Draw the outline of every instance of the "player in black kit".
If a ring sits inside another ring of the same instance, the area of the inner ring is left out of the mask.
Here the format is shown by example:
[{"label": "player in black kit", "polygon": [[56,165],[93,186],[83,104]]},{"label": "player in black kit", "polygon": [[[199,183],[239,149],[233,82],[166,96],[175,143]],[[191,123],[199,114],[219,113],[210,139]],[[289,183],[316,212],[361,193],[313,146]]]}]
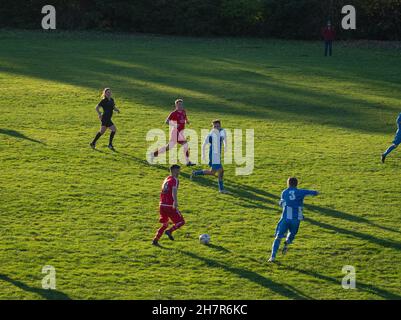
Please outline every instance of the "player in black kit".
[{"label": "player in black kit", "polygon": [[[113,144],[112,144],[114,136],[116,132],[116,127],[113,123],[111,119],[114,111],[120,113],[120,111],[115,105],[114,99],[111,97],[112,95],[110,88],[105,88],[102,95],[102,99],[96,107],[96,111],[101,122],[101,127],[99,131],[94,139],[90,144],[93,149],[96,147],[96,143],[99,138],[103,135],[108,127],[111,131],[108,148],[114,150]],[[101,106],[103,110],[103,114],[99,111]]]}]

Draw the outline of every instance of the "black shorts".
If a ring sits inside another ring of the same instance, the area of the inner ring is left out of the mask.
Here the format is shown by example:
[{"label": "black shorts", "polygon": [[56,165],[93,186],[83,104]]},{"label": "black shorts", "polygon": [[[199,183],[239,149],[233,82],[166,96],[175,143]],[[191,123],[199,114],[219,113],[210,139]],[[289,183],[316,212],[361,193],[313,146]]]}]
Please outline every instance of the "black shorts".
[{"label": "black shorts", "polygon": [[109,118],[103,119],[103,117],[101,121],[102,125],[102,126],[109,127],[113,126],[114,125],[112,121],[111,122],[111,118]]}]

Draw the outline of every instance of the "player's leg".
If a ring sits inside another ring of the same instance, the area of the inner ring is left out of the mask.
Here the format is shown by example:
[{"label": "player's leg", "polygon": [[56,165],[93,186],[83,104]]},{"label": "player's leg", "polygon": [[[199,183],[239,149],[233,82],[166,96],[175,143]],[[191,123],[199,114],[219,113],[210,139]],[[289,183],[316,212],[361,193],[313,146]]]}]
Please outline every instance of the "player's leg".
[{"label": "player's leg", "polygon": [[224,170],[222,166],[221,168],[219,168],[217,172],[218,174],[218,184],[219,192],[221,193],[225,193],[223,178],[224,178]]},{"label": "player's leg", "polygon": [[298,220],[291,220],[291,222],[289,224],[289,230],[287,236],[282,252],[282,254],[286,254],[288,250],[290,244],[292,244],[299,229],[300,223],[300,221]]},{"label": "player's leg", "polygon": [[109,139],[109,143],[108,148],[112,150],[114,150],[113,144],[113,140],[117,130],[116,126],[113,123],[109,128],[111,131]]},{"label": "player's leg", "polygon": [[186,141],[182,143],[183,149],[185,155],[186,165],[189,166],[194,166],[195,164],[190,161],[189,158],[190,153],[189,152],[189,147],[187,142]]},{"label": "player's leg", "polygon": [[288,227],[287,223],[285,219],[280,219],[279,223],[277,225],[275,235],[275,239],[273,243],[272,248],[271,256],[269,260],[269,262],[274,262],[278,251],[280,246],[281,239],[284,238],[286,231],[287,233]]},{"label": "player's leg", "polygon": [[177,144],[178,140],[178,133],[176,129],[173,129],[171,133],[170,139],[168,143],[166,145],[155,151],[150,153],[150,158],[152,163],[154,157],[158,157],[159,155],[164,153],[168,151],[174,147]]},{"label": "player's leg", "polygon": [[167,207],[161,206],[160,207],[160,217],[159,221],[162,225],[161,226],[157,231],[152,243],[153,245],[157,245],[159,240],[164,233],[167,228],[168,228],[168,224],[169,218],[167,212],[166,213]]},{"label": "player's leg", "polygon": [[182,130],[177,133],[177,140],[180,145],[182,145],[186,163],[187,166],[193,166],[196,164],[194,164],[189,160],[190,154],[189,146],[186,139],[185,134],[185,130]]},{"label": "player's leg", "polygon": [[213,170],[204,170],[200,169],[202,170],[196,170],[192,171],[191,178],[197,176],[209,175],[213,175],[213,177],[216,173],[216,171],[212,169]]},{"label": "player's leg", "polygon": [[96,135],[94,139],[90,144],[91,147],[94,148],[96,147],[96,143],[99,138],[106,132],[107,127],[102,125],[99,131]]},{"label": "player's leg", "polygon": [[166,235],[168,236],[170,240],[174,240],[172,233],[183,226],[185,223],[185,221],[181,213],[178,209],[172,209],[174,210],[169,216],[172,221],[174,224],[170,229],[165,231]]},{"label": "player's leg", "polygon": [[[390,147],[383,153],[381,157],[381,161],[384,163],[387,156],[394,150],[395,150],[401,142],[399,143],[398,139],[396,139]],[[401,140],[401,137],[400,137],[399,141],[400,139]]]}]

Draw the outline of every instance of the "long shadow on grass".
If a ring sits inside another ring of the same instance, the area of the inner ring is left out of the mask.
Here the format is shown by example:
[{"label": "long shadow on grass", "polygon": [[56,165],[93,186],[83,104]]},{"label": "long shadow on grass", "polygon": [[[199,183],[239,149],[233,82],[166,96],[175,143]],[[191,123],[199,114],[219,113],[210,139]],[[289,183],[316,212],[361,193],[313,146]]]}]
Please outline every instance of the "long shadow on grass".
[{"label": "long shadow on grass", "polygon": [[291,299],[306,299],[310,298],[291,286],[283,285],[265,277],[253,271],[235,267],[227,265],[215,260],[208,258],[202,257],[194,253],[182,250],[175,250],[193,259],[199,260],[204,263],[209,267],[213,268],[222,269],[226,271],[248,280],[264,287],[284,297]]},{"label": "long shadow on grass", "polygon": [[[273,208],[261,204],[261,202],[273,204],[274,202],[270,200],[260,197],[256,197],[244,189],[240,189],[233,187],[226,188],[231,192],[231,196],[232,196],[238,199],[247,201],[247,204],[240,203],[238,204],[242,206],[248,208],[256,208],[270,210]],[[122,158],[130,160],[144,166],[153,167],[166,172],[167,174],[169,170],[168,166],[155,163],[156,164],[150,164],[148,161],[116,150],[117,151],[113,152]],[[217,182],[216,178],[195,177],[192,181],[204,187],[212,188],[216,190],[216,194],[218,191],[217,186]],[[181,176],[189,180],[191,175],[188,173],[181,171],[180,176]]]},{"label": "long shadow on grass", "polygon": [[[374,120],[372,114],[345,107],[338,113],[339,105],[355,105],[355,99],[333,93],[317,93],[313,90],[270,79],[269,74],[259,74],[259,63],[249,63],[244,52],[242,57],[225,63],[225,68],[220,68],[218,73],[212,70],[208,73],[195,67],[200,64],[213,63],[213,51],[200,51],[196,57],[192,52],[175,50],[173,57],[165,52],[173,49],[174,45],[164,47],[163,53],[149,48],[146,53],[146,59],[141,55],[124,55],[124,49],[119,54],[106,50],[101,55],[90,49],[85,51],[85,41],[74,53],[66,51],[56,39],[50,56],[48,46],[37,44],[33,49],[36,54],[17,56],[13,55],[13,51],[2,53],[1,57],[3,61],[18,65],[19,69],[3,66],[0,69],[6,72],[44,78],[49,80],[97,89],[104,86],[104,78],[124,93],[124,97],[147,105],[160,106],[171,100],[171,96],[183,95],[189,97],[194,109],[204,112],[217,112],[233,115],[289,121],[298,120],[312,121],[322,125],[322,117],[326,119],[324,123],[343,128],[356,129],[368,132],[387,132],[385,124],[377,124]],[[47,57],[50,65],[57,63],[58,73],[49,73],[42,63],[42,53]],[[277,61],[292,74],[292,61],[287,57]],[[239,96],[237,88],[230,86],[231,81],[249,92],[245,97]],[[374,104],[360,99],[362,106],[374,106]],[[220,81],[217,86],[207,81],[208,78]],[[255,88],[259,90],[264,89],[269,93],[253,92]],[[221,94],[220,83],[226,94]],[[127,53],[130,47],[127,40]],[[179,41],[177,46],[184,46]],[[319,74],[325,74],[323,69]],[[187,77],[193,77],[190,82]],[[328,70],[333,70],[332,65]],[[247,101],[252,100],[252,105]],[[160,63],[161,57],[164,63]],[[269,98],[270,102],[265,101]]]},{"label": "long shadow on grass", "polygon": [[[305,204],[304,207],[305,209],[310,211],[315,212],[321,215],[343,220],[345,220],[356,223],[362,223],[387,231],[393,232],[398,234],[400,231],[396,229],[380,225],[373,222],[365,218],[357,216],[330,208],[313,205]],[[250,186],[241,184],[231,181],[227,181],[227,184],[230,185],[235,189],[258,201],[267,202],[273,204],[278,204],[280,197],[276,195],[260,189]]]},{"label": "long shadow on grass", "polygon": [[[238,183],[226,179],[226,188],[231,192],[231,196],[246,201],[246,204],[240,203],[238,204],[246,208],[254,208],[270,210],[275,209],[262,204],[267,203],[271,205],[278,205],[279,196],[258,188]],[[383,246],[392,248],[397,250],[401,250],[401,243],[395,241],[378,238],[372,235],[337,227],[326,223],[307,218],[306,221],[321,228],[337,232],[343,234],[351,236]],[[322,215],[338,219],[345,220],[356,223],[362,223],[388,231],[399,233],[398,230],[376,224],[367,219],[329,208],[312,205],[305,205],[306,209]],[[128,154],[116,151],[116,153],[122,157],[136,162],[143,165],[153,167],[163,171],[168,172],[168,167],[157,164],[149,164],[147,161]],[[192,181],[205,187],[217,189],[216,182],[209,178],[197,177]],[[190,174],[181,171],[181,175],[189,180]]]},{"label": "long shadow on grass", "polygon": [[[238,188],[235,186],[231,186],[226,184],[225,189],[231,193],[226,195],[228,197],[233,197],[239,200],[247,202],[245,203],[238,202],[238,206],[239,205],[246,208],[250,208],[272,210],[272,208],[263,203],[268,203],[273,204],[273,202],[267,199],[262,198],[254,195],[248,192],[244,189]],[[217,179],[212,177],[196,177],[191,181],[205,187],[210,187],[216,190],[216,194],[218,191],[218,187]],[[189,179],[190,175],[186,173],[181,173],[182,176]]]},{"label": "long shadow on grass", "polygon": [[311,224],[327,230],[333,231],[341,234],[351,236],[355,238],[358,238],[367,242],[369,242],[385,247],[391,248],[397,250],[401,250],[401,243],[396,241],[378,238],[370,234],[366,234],[361,232],[350,230],[339,227],[312,219],[308,217],[309,218],[305,218],[305,221]]},{"label": "long shadow on grass", "polygon": [[[372,285],[365,284],[358,281],[356,286],[358,290],[360,290],[374,294],[385,299],[400,300],[401,296],[383,289],[381,289]],[[321,274],[314,271],[304,270],[290,266],[286,266],[287,269],[309,276],[323,280],[338,285],[342,284],[339,279]]]},{"label": "long shadow on grass", "polygon": [[7,135],[15,138],[22,139],[33,142],[41,144],[45,144],[44,143],[40,141],[29,137],[20,132],[15,130],[7,129],[0,128],[0,134]]},{"label": "long shadow on grass", "polygon": [[71,298],[67,295],[57,290],[48,290],[40,288],[32,287],[20,281],[16,280],[14,280],[5,275],[0,275],[0,280],[7,282],[27,292],[32,292],[30,293],[38,294],[45,299],[52,300],[71,300]]}]

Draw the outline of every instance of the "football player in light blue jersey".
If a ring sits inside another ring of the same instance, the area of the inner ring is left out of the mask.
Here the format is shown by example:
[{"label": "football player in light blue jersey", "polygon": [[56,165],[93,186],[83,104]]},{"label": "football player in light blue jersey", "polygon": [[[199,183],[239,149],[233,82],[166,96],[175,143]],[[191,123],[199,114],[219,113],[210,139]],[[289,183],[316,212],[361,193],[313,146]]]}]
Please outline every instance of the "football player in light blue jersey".
[{"label": "football player in light blue jersey", "polygon": [[401,114],[400,112],[396,121],[397,123],[397,129],[395,137],[391,146],[381,155],[381,159],[382,163],[384,163],[387,156],[395,149],[396,149],[401,142]]},{"label": "football player in light blue jersey", "polygon": [[224,174],[224,170],[221,161],[221,157],[222,147],[226,148],[226,139],[227,139],[225,130],[221,126],[221,120],[215,120],[212,122],[213,128],[207,136],[204,141],[202,148],[202,158],[206,159],[207,148],[209,145],[209,164],[210,170],[199,170],[193,171],[191,175],[191,179],[196,176],[205,175],[214,175],[218,174],[218,185],[220,193],[228,193],[224,188],[223,178]]},{"label": "football player in light blue jersey", "polygon": [[287,235],[282,253],[284,254],[288,251],[288,247],[294,240],[296,234],[297,234],[300,224],[303,219],[303,205],[304,197],[309,195],[314,196],[318,195],[317,191],[301,189],[297,189],[298,181],[296,177],[290,177],[287,182],[288,188],[283,191],[281,197],[279,204],[283,209],[281,218],[277,225],[275,233],[275,239],[273,243],[271,256],[268,262],[274,262],[280,245],[281,239]]}]

